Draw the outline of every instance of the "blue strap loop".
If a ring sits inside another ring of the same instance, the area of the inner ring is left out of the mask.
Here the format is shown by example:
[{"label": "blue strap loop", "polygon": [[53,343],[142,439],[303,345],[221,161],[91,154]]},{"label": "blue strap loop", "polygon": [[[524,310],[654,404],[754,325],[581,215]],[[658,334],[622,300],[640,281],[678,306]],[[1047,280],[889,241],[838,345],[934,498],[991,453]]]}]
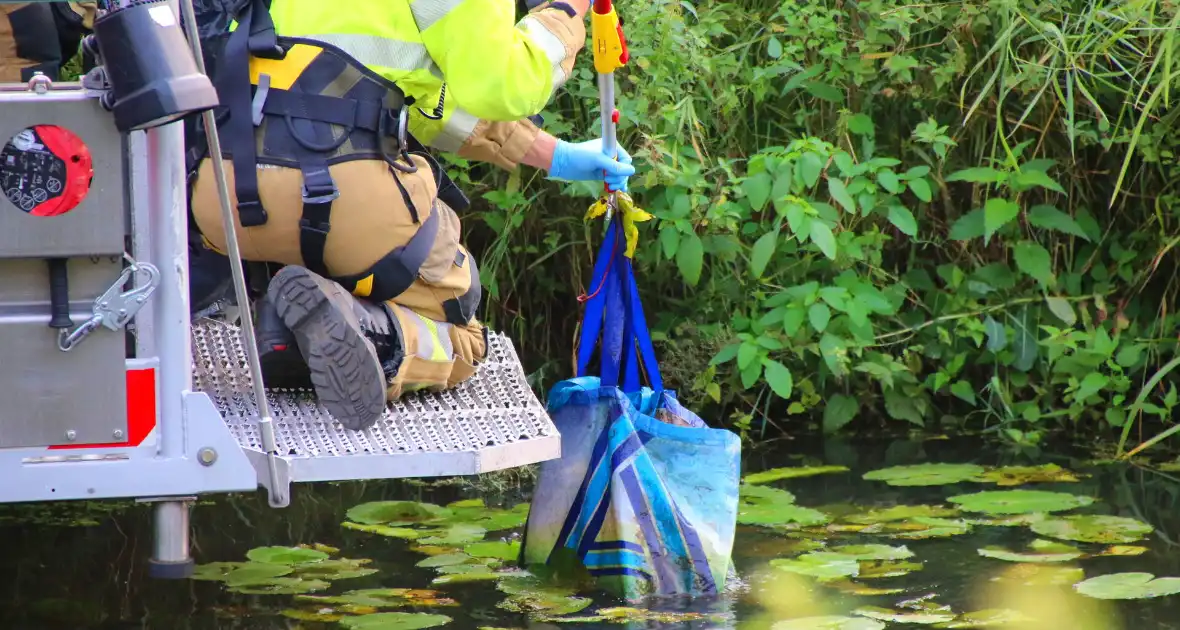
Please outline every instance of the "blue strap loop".
[{"label": "blue strap loop", "polygon": [[638,393],[642,388],[640,366],[646,375],[652,389],[658,393],[663,391],[662,380],[635,279],[631,260],[625,256],[621,246],[624,241],[621,222],[615,216],[599,250],[591,283],[591,295],[587,301],[578,350],[577,376],[584,376],[596,349],[600,350],[600,378],[602,387],[620,387],[624,393]]}]

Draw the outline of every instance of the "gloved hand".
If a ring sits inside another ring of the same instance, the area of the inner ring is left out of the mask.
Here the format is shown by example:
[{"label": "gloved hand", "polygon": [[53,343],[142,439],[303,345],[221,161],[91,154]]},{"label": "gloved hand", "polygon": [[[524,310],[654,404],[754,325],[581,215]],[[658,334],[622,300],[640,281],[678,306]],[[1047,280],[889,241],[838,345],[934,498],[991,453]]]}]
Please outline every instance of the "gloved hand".
[{"label": "gloved hand", "polygon": [[631,156],[619,145],[618,150],[618,162],[603,153],[601,138],[576,144],[558,140],[548,173],[551,178],[572,181],[605,181],[612,191],[627,191],[628,178],[635,173]]}]

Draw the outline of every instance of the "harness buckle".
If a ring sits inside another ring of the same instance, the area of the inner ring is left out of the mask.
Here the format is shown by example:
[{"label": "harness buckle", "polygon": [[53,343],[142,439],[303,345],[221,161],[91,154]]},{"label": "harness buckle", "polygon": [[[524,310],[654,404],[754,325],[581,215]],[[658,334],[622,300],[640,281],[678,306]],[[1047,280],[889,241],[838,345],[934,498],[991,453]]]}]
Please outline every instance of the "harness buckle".
[{"label": "harness buckle", "polygon": [[319,188],[312,193],[304,183],[301,188],[302,201],[306,204],[312,204],[316,205],[333,203],[339,196],[339,191],[335,186]]},{"label": "harness buckle", "polygon": [[262,205],[261,200],[253,200],[251,201],[240,201],[237,205],[240,223],[244,227],[252,227],[266,224],[268,220],[268,214]]}]

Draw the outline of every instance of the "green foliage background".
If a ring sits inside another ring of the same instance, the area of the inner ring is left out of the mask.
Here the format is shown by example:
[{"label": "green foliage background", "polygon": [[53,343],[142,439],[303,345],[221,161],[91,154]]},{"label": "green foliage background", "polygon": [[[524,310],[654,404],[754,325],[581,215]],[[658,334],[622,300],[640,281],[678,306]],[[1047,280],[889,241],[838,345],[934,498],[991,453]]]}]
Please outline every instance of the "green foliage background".
[{"label": "green foliage background", "polygon": [[[620,4],[634,60],[619,76],[620,140],[636,159],[633,195],[657,219],[642,225],[636,269],[667,381],[706,417],[755,437],[802,430],[813,422],[828,432],[902,424],[985,427],[1018,442],[1036,442],[1047,428],[1066,426],[1112,434],[1138,419],[1169,422],[1178,396],[1170,377],[1140,390],[1175,355],[1178,240],[1175,109],[1177,8],[1175,1],[1131,0],[1113,3],[1049,0],[736,2],[656,0]],[[582,222],[594,189],[548,182],[533,171],[510,174],[457,162],[455,171],[479,200],[464,222],[481,259],[489,323],[512,334],[540,392],[570,374],[580,307],[603,226]],[[573,78],[546,115],[549,132],[579,140],[597,135],[596,84],[587,52]]]}]

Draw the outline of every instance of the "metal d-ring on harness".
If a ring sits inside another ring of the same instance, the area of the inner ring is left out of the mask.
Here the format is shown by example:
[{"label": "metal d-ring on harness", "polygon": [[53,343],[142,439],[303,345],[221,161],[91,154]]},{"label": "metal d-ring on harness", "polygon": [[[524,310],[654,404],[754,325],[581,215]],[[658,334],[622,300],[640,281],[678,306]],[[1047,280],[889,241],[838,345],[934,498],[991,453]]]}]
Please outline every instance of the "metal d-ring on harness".
[{"label": "metal d-ring on harness", "polygon": [[[243,341],[251,376],[253,392],[259,411],[258,425],[263,448],[266,452],[270,485],[269,503],[273,507],[284,507],[290,503],[285,491],[286,485],[280,483],[277,459],[277,448],[270,404],[263,383],[259,356],[251,316],[243,317],[244,324],[240,329],[244,337]],[[237,303],[250,311],[250,304],[236,231],[216,117],[212,109],[207,109],[202,115],[215,180],[217,187],[227,248]],[[180,0],[183,26],[199,71],[203,74],[207,74],[194,12],[191,0]]]}]

